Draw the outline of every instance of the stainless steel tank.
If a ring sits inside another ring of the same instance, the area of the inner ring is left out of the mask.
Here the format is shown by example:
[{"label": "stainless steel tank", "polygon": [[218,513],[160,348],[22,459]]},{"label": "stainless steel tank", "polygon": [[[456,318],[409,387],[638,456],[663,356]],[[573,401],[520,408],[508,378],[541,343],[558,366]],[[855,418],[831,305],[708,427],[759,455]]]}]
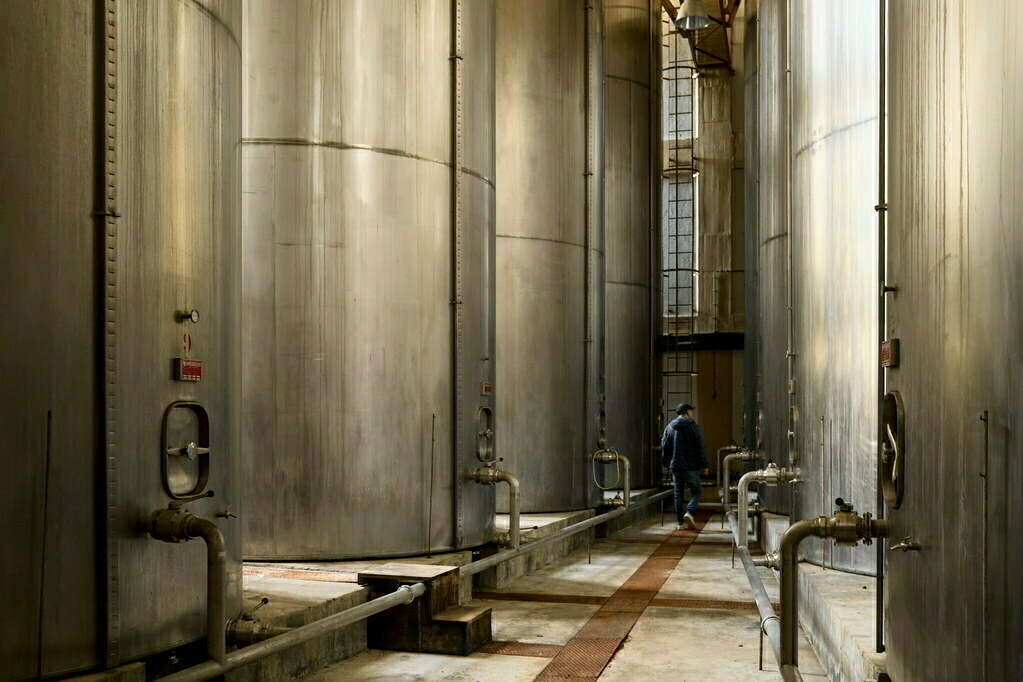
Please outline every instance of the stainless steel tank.
[{"label": "stainless steel tank", "polygon": [[653,277],[660,278],[659,264],[660,232],[660,113],[659,108],[661,68],[660,3],[655,0],[625,0],[604,6],[605,24],[606,255],[606,401],[608,444],[632,460],[632,488],[646,487],[659,480],[660,468],[651,447],[658,434],[657,407],[661,393],[653,378],[660,378],[660,362],[654,362],[653,336],[657,333],[660,307],[660,283],[652,284]]},{"label": "stainless steel tank", "polygon": [[1023,558],[1018,527],[1023,511],[1023,244],[1023,128],[1023,53],[1020,49],[1023,6],[1012,0],[999,0],[980,8],[961,0],[938,3],[918,1],[889,3],[888,142],[888,281],[899,289],[888,297],[888,334],[901,342],[898,366],[887,371],[888,390],[901,394],[905,441],[899,462],[904,494],[898,507],[888,509],[891,528],[889,547],[909,536],[920,550],[886,552],[887,669],[893,680],[944,679],[1006,680],[1023,678],[1023,596],[1017,586]]},{"label": "stainless steel tank", "polygon": [[[785,133],[788,118],[785,90],[785,50],[784,35],[788,1],[780,2],[762,2],[758,10],[758,136],[760,147],[759,161],[758,226],[759,251],[757,260],[759,301],[758,324],[758,403],[755,422],[758,426],[759,443],[768,460],[785,466],[789,457],[789,415],[788,374],[786,354],[788,349],[788,250],[787,198],[789,190],[786,160],[789,150]],[[790,498],[788,487],[762,489],[761,497],[771,511],[788,514]]]},{"label": "stainless steel tank", "polygon": [[493,537],[494,490],[466,480],[477,464],[477,434],[492,429],[494,341],[494,2],[449,0],[382,2],[375,0],[279,2],[260,0],[246,3],[243,171],[244,316],[243,441],[246,454],[246,557],[301,559],[408,555],[483,544]]},{"label": "stainless steel tank", "polygon": [[[205,632],[206,551],[201,540],[174,546],[151,539],[144,530],[147,515],[192,491],[214,491],[215,496],[187,503],[188,510],[217,522],[226,537],[230,566],[226,609],[232,615],[240,609],[240,533],[237,519],[216,517],[217,512],[243,513],[235,496],[238,441],[240,254],[240,3],[42,2],[4,2],[0,8],[0,85],[4,92],[0,129],[0,255],[4,308],[17,320],[0,339],[0,367],[8,394],[0,413],[1,428],[11,452],[0,486],[7,526],[0,572],[0,597],[6,621],[0,644],[0,674],[5,678],[34,678],[114,665],[202,638]],[[165,454],[184,443],[193,438],[210,451],[193,461]],[[201,381],[178,381],[176,358],[192,377],[201,366]],[[181,313],[198,310],[197,323]]]},{"label": "stainless steel tank", "polygon": [[[877,231],[879,46],[879,12],[875,3],[793,3],[791,20],[792,134],[792,232],[794,260],[796,399],[799,421],[795,438],[805,482],[798,486],[794,518],[809,518],[833,512],[836,496],[854,503],[858,511],[876,513],[878,249]],[[827,567],[874,575],[877,555],[872,549],[835,547],[834,543],[807,542],[803,551],[817,563],[823,560]],[[784,319],[785,308],[775,308],[769,314]]]},{"label": "stainless steel tank", "polygon": [[[520,478],[522,512],[553,512],[596,506],[599,500],[589,456],[599,448],[596,431],[600,403],[603,344],[603,231],[601,190],[603,141],[598,119],[603,106],[600,2],[588,8],[575,0],[497,0],[497,174],[502,186],[497,198],[497,325],[498,385],[501,389],[501,453],[506,467]],[[507,508],[507,490],[498,490],[498,510]]]}]

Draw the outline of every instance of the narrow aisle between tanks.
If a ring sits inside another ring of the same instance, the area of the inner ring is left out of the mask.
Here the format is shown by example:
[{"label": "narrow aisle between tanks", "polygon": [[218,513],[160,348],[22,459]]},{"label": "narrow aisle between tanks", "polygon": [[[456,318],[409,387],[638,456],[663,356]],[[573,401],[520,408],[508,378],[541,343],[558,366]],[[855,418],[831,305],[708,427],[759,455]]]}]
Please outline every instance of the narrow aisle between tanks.
[{"label": "narrow aisle between tanks", "polygon": [[[584,549],[496,590],[475,591],[472,604],[493,608],[493,641],[471,656],[461,657],[369,650],[306,678],[310,682],[339,682],[346,680],[410,681],[415,680],[458,680],[530,682],[665,679],[694,682],[776,680],[777,668],[765,640],[763,671],[759,670],[759,618],[742,567],[731,568],[731,534],[720,529],[720,517],[701,510],[697,518],[697,531],[678,531],[654,517],[611,536],[594,541],[590,554]],[[804,677],[826,679],[810,646],[803,640],[800,656]],[[768,569],[760,569],[771,597],[777,599],[778,585]]]}]

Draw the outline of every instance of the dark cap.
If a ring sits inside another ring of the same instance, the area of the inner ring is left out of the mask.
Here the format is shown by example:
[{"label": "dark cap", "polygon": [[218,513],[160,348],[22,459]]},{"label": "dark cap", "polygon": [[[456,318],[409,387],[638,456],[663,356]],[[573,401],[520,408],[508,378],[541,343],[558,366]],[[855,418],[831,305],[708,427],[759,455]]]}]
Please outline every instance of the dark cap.
[{"label": "dark cap", "polygon": [[694,406],[688,403],[683,403],[678,405],[677,410],[677,414],[681,415],[691,410],[695,410]]}]

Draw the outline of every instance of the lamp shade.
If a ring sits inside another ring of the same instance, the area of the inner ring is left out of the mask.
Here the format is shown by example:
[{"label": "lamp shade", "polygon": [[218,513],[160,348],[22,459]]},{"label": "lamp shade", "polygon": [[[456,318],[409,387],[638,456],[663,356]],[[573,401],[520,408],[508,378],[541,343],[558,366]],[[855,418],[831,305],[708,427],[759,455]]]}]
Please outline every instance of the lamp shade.
[{"label": "lamp shade", "polygon": [[701,0],[683,0],[675,21],[675,25],[680,29],[688,31],[704,29],[710,25],[710,20],[707,12]]}]

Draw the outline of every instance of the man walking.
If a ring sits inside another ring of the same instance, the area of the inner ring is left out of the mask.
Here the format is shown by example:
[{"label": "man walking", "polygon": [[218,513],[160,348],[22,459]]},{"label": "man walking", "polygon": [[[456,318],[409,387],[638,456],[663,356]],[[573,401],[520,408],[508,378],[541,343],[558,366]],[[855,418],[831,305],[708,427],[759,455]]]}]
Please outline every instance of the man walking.
[{"label": "man walking", "polygon": [[[684,402],[677,407],[678,417],[669,423],[666,427],[661,440],[663,465],[672,471],[674,482],[674,505],[678,522],[677,529],[696,529],[694,515],[702,493],[701,475],[709,474],[708,463],[701,431],[693,416],[694,406]],[[690,497],[683,514],[683,492],[685,487],[689,487]]]}]

